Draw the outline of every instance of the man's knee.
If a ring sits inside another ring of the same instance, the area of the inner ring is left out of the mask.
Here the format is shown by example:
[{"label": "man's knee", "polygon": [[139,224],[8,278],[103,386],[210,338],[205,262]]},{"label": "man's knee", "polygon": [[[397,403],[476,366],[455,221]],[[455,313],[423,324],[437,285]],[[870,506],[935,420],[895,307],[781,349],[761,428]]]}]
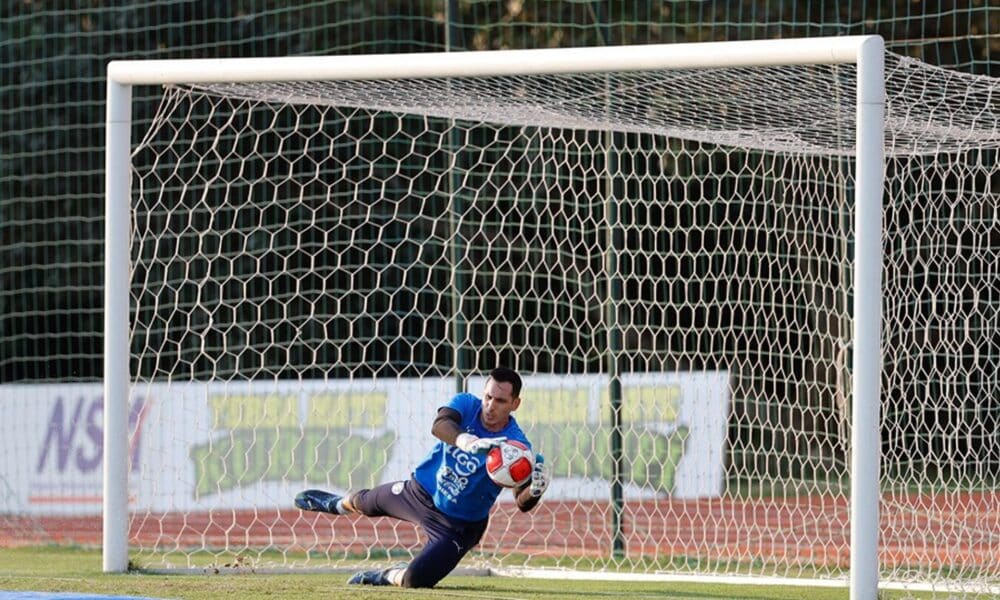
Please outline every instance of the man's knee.
[{"label": "man's knee", "polygon": [[412,568],[408,568],[403,575],[402,583],[402,587],[413,588],[430,588],[443,579],[444,575],[422,573]]}]

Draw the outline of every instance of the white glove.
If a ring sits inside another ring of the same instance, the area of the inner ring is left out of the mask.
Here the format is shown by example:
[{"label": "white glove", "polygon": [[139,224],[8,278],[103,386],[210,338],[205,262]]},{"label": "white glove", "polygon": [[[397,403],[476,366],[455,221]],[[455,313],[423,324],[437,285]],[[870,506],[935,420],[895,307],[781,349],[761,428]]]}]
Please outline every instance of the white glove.
[{"label": "white glove", "polygon": [[502,437],[480,438],[472,434],[466,433],[462,433],[457,436],[455,444],[458,448],[468,453],[477,454],[487,453],[493,447],[498,446],[508,438]]},{"label": "white glove", "polygon": [[549,471],[544,464],[544,458],[542,454],[537,454],[531,480],[529,492],[531,496],[536,497],[542,496],[546,490],[549,483],[550,477]]}]

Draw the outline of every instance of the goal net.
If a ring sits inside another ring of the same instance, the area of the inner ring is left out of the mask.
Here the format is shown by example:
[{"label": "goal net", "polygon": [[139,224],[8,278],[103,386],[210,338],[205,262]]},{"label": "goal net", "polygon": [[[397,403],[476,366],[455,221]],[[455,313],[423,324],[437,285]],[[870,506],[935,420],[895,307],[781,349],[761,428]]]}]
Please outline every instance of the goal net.
[{"label": "goal net", "polygon": [[[313,486],[340,492],[404,478],[430,446],[433,412],[457,390],[482,391],[484,371],[500,364],[518,369],[526,379],[516,417],[553,471],[554,481],[538,510],[522,515],[504,493],[484,539],[461,566],[653,575],[727,575],[846,580],[850,558],[851,410],[854,342],[856,66],[804,65],[564,74],[169,86],[131,151],[131,234],[129,558],[140,566],[348,567],[360,561],[387,565],[413,553],[423,541],[406,522],[302,513],[291,505],[296,491]],[[887,57],[883,218],[880,515],[880,580],[975,591],[1000,583],[1000,406],[997,402],[998,322],[998,81],[943,71],[891,53]]]}]

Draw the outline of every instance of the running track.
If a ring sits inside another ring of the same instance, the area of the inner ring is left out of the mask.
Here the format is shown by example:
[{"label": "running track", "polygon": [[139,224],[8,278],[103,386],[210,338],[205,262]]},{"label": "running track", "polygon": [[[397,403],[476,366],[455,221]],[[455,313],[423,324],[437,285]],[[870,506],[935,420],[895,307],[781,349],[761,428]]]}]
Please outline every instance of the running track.
[{"label": "running track", "polygon": [[[656,500],[627,503],[623,517],[627,556],[631,560],[644,558],[664,560],[674,555],[707,560],[771,563],[789,568],[846,568],[849,564],[848,498],[841,495],[760,500],[706,499],[692,501]],[[131,546],[153,552],[179,552],[184,549],[226,549],[234,553],[252,553],[265,548],[288,552],[305,551],[329,553],[331,559],[376,548],[407,548],[421,543],[414,526],[390,520],[305,513],[292,508],[279,510],[219,511],[208,513],[134,516],[131,525]],[[933,568],[983,569],[996,575],[1000,570],[1000,493],[994,492],[883,497],[881,536],[883,569],[902,566]],[[605,558],[611,554],[610,508],[608,503],[548,501],[526,516],[509,503],[498,504],[480,549],[485,553],[513,551],[533,555]],[[101,517],[21,517],[0,514],[0,546],[50,543],[87,545],[101,545]]]}]

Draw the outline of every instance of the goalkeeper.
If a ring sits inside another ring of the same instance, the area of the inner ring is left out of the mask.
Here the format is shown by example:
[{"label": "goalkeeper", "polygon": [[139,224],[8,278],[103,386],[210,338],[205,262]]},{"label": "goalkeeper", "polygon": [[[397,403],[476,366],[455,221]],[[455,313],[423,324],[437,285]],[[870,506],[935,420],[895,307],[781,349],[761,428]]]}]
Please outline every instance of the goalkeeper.
[{"label": "goalkeeper", "polygon": [[[373,517],[388,516],[418,524],[427,535],[428,543],[408,565],[358,572],[349,579],[348,584],[387,585],[420,588],[434,586],[456,567],[465,554],[479,542],[488,525],[489,512],[501,489],[489,477],[485,468],[485,457],[489,449],[508,439],[530,444],[511,413],[520,406],[521,379],[517,373],[507,368],[496,368],[489,373],[482,400],[469,393],[458,394],[438,410],[431,432],[438,440],[429,453],[416,467],[410,479],[388,483],[350,493],[344,497],[320,490],[305,490],[295,497],[295,506],[301,509],[339,515],[357,513]],[[513,490],[518,508],[523,512],[531,511],[538,503],[550,480],[539,454],[532,477],[521,486]]]}]

